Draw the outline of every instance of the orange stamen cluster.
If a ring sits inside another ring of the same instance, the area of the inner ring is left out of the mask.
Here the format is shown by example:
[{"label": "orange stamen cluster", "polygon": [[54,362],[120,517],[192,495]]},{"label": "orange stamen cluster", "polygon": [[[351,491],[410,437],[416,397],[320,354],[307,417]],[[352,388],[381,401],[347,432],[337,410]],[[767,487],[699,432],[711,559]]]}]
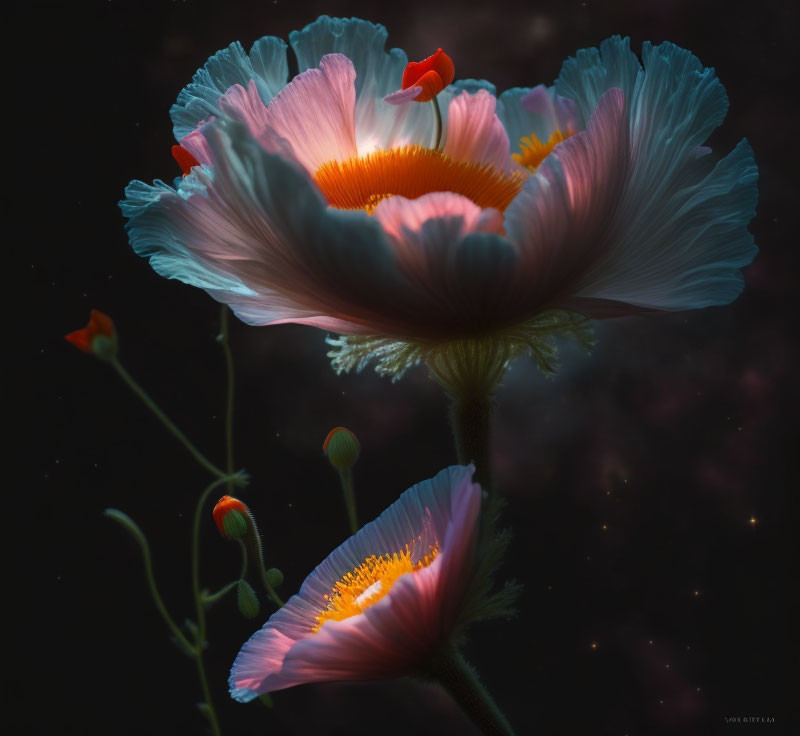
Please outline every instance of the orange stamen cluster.
[{"label": "orange stamen cluster", "polygon": [[413,199],[432,192],[453,192],[466,197],[482,208],[495,208],[503,212],[520,190],[524,177],[518,174],[507,175],[491,165],[456,161],[438,151],[415,145],[405,147],[375,151],[366,155],[345,160],[327,162],[316,171],[314,179],[331,206],[341,209],[365,209],[370,215],[382,199],[395,195]]},{"label": "orange stamen cluster", "polygon": [[317,617],[317,624],[311,628],[316,633],[326,621],[334,620],[339,621],[361,613],[387,595],[394,584],[402,575],[420,570],[430,565],[439,553],[438,543],[430,547],[428,553],[416,562],[413,561],[411,545],[406,545],[404,550],[392,554],[372,555],[356,568],[346,574],[334,584],[330,595],[324,595],[327,606]]},{"label": "orange stamen cluster", "polygon": [[512,154],[512,159],[521,165],[526,167],[532,171],[536,169],[541,163],[552,151],[556,145],[574,135],[575,131],[568,129],[566,133],[557,129],[550,136],[546,142],[542,143],[534,133],[531,133],[530,137],[523,137],[520,141],[520,153]]}]

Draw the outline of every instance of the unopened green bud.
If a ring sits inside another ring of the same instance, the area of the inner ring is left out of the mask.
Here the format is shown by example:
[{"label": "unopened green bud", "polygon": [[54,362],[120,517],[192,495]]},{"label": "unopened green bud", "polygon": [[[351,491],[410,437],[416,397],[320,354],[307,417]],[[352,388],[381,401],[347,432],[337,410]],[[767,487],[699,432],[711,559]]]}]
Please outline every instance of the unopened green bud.
[{"label": "unopened green bud", "polygon": [[237,604],[240,612],[245,618],[250,619],[257,617],[260,611],[260,604],[256,594],[252,586],[244,580],[240,579],[237,586]]},{"label": "unopened green bud", "polygon": [[347,470],[353,467],[358,458],[360,451],[360,445],[355,435],[349,430],[343,427],[336,427],[330,431],[325,440],[323,445],[323,449],[332,465],[339,470]]},{"label": "unopened green bud", "polygon": [[266,571],[267,582],[274,588],[279,587],[283,582],[284,578],[283,574],[278,568],[272,568]]}]

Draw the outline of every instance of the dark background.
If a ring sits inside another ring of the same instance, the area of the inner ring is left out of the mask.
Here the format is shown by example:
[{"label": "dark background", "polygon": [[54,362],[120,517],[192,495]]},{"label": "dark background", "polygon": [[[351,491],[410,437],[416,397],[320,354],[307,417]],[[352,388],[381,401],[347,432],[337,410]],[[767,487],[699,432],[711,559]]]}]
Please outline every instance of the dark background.
[{"label": "dark background", "polygon": [[[216,341],[219,307],[204,292],[159,277],[129,249],[116,204],[128,180],[175,177],[168,108],[199,65],[234,39],[249,47],[260,35],[286,36],[322,14],[360,16],[388,26],[390,42],[418,60],[442,45],[455,61],[458,77],[490,78],[499,89],[553,82],[564,58],[615,33],[630,34],[634,50],[645,40],[676,42],[716,69],[731,98],[730,115],[710,144],[723,154],[745,135],[754,147],[761,174],[758,215],[751,227],[762,252],[746,273],[747,290],[731,307],[602,323],[597,350],[589,357],[567,347],[560,375],[545,381],[526,360],[514,365],[498,395],[494,443],[498,475],[516,536],[504,572],[525,583],[518,619],[475,626],[466,652],[521,735],[792,734],[784,668],[789,662],[787,595],[795,583],[788,568],[787,492],[797,488],[795,452],[785,438],[796,417],[793,293],[796,270],[797,167],[789,164],[796,142],[796,13],[793,2],[454,2],[114,2],[29,3],[6,32],[22,49],[7,60],[6,117],[16,126],[9,153],[24,153],[29,184],[7,218],[24,226],[11,248],[23,256],[23,350],[26,393],[24,505],[12,517],[25,536],[12,553],[11,568],[26,565],[22,627],[6,634],[24,650],[7,665],[11,700],[24,706],[16,733],[203,734],[205,725],[193,705],[200,697],[194,667],[173,645],[146,592],[138,549],[102,512],[108,505],[128,511],[148,533],[164,598],[178,620],[191,614],[188,544],[194,501],[209,479],[103,364],[64,343],[62,335],[85,324],[91,306],[111,314],[120,333],[122,361],[208,455],[223,463],[224,363]],[[284,596],[347,535],[339,487],[319,448],[329,428],[344,423],[361,437],[363,453],[356,470],[361,518],[370,520],[409,486],[454,461],[442,393],[419,368],[396,385],[371,373],[337,377],[326,362],[323,332],[303,327],[250,328],[234,320],[232,340],[236,363],[236,459],[254,478],[243,496],[260,522],[269,563],[285,571]],[[231,597],[210,612],[208,663],[224,734],[474,734],[443,692],[409,681],[304,686],[274,694],[275,710],[229,701],[224,681],[239,646],[261,623],[241,620]],[[237,549],[220,538],[207,514],[203,542],[203,583],[213,588],[237,576]],[[775,723],[726,724],[725,718],[773,718]]]}]

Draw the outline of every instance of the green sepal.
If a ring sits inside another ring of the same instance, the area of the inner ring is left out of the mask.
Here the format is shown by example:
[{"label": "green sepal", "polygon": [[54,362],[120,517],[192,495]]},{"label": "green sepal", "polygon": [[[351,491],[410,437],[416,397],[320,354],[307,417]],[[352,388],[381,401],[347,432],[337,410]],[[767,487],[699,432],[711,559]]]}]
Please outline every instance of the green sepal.
[{"label": "green sepal", "polygon": [[269,693],[264,693],[258,696],[258,700],[267,708],[272,709],[274,705],[273,701]]},{"label": "green sepal", "polygon": [[118,339],[116,331],[110,337],[105,335],[96,335],[92,340],[90,347],[94,356],[102,360],[113,360],[118,355]]},{"label": "green sepal", "polygon": [[223,517],[222,523],[225,536],[234,539],[241,539],[248,533],[249,527],[248,521],[245,515],[240,511],[236,509],[231,509]]}]

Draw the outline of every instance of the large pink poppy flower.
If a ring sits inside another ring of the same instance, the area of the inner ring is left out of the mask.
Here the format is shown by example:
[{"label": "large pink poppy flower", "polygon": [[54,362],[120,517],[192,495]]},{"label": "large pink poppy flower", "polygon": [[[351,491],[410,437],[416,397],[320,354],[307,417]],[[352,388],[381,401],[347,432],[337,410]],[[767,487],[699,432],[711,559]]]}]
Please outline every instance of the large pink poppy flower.
[{"label": "large pink poppy flower", "polygon": [[746,226],[755,212],[757,171],[749,145],[743,141],[723,159],[702,145],[726,115],[727,99],[721,83],[691,53],[668,43],[643,47],[643,64],[619,36],[566,61],[554,88],[512,89],[497,97],[491,84],[473,80],[449,85],[439,96],[443,121],[442,143],[436,150],[432,106],[415,102],[391,105],[383,99],[400,89],[407,60],[401,50],[384,51],[386,30],[364,21],[321,18],[290,38],[301,72],[287,84],[286,44],[276,38],[260,39],[248,56],[237,43],[216,55],[184,90],[172,112],[187,174],[177,185],[132,183],[122,204],[133,248],[161,274],[205,289],[250,324],[303,323],[346,335],[375,336],[407,344],[439,345],[457,340],[498,336],[524,340],[525,326],[557,312],[603,317],[647,311],[683,310],[731,302],[742,290],[741,270],[757,252]]},{"label": "large pink poppy flower", "polygon": [[299,591],[242,647],[230,674],[231,695],[244,703],[261,694],[309,682],[392,678],[420,671],[431,657],[448,642],[458,622],[466,590],[472,574],[475,539],[481,499],[480,487],[472,481],[473,467],[454,466],[404,492],[396,502],[331,553],[306,579]]}]

